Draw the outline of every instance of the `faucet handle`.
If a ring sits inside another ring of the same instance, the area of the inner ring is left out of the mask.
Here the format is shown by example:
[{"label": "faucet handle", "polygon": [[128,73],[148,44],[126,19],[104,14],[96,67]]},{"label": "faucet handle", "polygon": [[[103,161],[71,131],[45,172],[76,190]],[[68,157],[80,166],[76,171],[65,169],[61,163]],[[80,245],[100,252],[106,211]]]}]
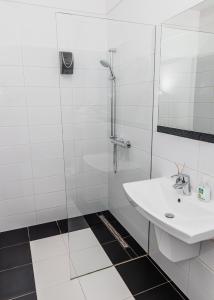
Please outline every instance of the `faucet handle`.
[{"label": "faucet handle", "polygon": [[183,179],[182,174],[174,174],[176,175],[172,175],[171,178],[175,178],[176,180],[176,184],[183,181]]}]

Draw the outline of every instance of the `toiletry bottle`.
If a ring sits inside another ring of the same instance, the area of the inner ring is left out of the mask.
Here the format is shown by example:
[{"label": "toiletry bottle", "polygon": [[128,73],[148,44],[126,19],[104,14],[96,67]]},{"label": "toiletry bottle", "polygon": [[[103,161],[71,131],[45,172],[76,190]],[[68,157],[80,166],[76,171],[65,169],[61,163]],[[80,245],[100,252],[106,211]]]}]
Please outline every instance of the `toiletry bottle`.
[{"label": "toiletry bottle", "polygon": [[198,199],[205,202],[209,202],[211,199],[211,190],[208,184],[203,184],[199,186],[198,187],[197,191],[198,197]]}]

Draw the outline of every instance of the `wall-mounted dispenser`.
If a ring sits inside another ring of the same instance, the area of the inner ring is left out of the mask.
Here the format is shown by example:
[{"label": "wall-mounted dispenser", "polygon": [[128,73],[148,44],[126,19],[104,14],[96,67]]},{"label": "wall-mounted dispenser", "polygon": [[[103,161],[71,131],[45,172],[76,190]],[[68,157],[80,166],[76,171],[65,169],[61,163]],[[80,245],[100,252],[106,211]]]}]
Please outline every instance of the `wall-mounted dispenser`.
[{"label": "wall-mounted dispenser", "polygon": [[60,60],[60,73],[62,74],[66,74],[68,75],[73,74],[74,65],[73,54],[72,52],[59,52]]}]

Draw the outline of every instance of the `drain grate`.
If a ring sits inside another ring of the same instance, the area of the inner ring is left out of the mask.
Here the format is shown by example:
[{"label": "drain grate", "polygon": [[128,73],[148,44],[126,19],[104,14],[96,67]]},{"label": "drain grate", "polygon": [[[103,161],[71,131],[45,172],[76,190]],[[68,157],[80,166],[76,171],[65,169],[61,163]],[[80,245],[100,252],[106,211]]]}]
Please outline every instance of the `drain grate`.
[{"label": "drain grate", "polygon": [[126,249],[130,247],[129,246],[119,233],[117,231],[110,223],[105,217],[105,216],[101,214],[100,216],[99,214],[99,217],[104,224],[107,228],[112,234],[115,238],[120,244],[122,247]]}]

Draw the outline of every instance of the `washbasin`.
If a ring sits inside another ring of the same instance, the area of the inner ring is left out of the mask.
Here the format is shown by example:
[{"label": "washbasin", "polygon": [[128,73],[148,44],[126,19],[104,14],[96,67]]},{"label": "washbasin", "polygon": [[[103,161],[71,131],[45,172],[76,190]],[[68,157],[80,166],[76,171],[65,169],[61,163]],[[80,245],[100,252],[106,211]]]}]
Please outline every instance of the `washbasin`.
[{"label": "washbasin", "polygon": [[145,217],[159,229],[173,237],[181,241],[190,245],[214,238],[214,201],[204,202],[198,200],[196,193],[193,192],[190,196],[180,195],[177,192],[173,187],[174,180],[167,177],[163,177],[154,179],[122,184],[131,204]]}]

